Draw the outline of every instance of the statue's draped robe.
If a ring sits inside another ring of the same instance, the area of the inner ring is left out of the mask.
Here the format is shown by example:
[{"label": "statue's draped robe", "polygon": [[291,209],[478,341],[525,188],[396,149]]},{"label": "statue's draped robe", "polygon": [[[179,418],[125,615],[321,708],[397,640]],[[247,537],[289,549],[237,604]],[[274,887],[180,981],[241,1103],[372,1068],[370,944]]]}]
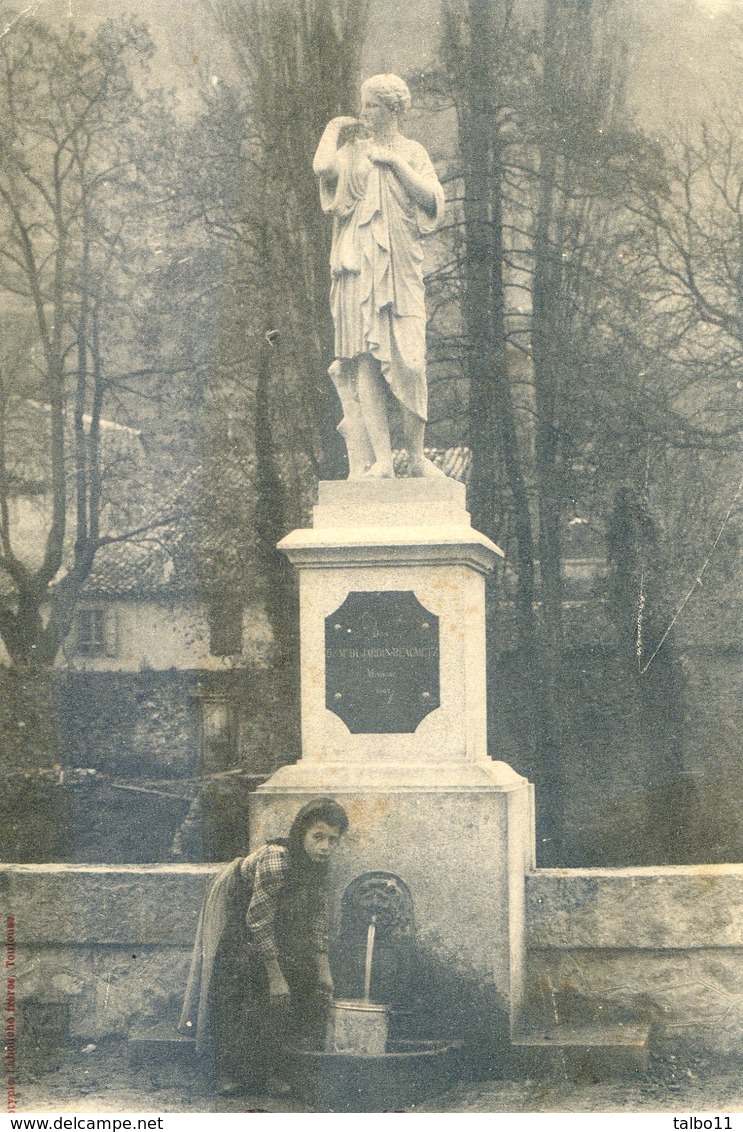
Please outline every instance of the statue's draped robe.
[{"label": "statue's draped robe", "polygon": [[337,175],[320,175],[321,207],[334,216],[331,258],[331,306],[335,329],[335,357],[349,360],[367,352],[379,361],[383,375],[395,397],[420,419],[427,420],[427,389],[425,369],[425,310],[421,237],[437,228],[444,206],[444,193],[424,146],[400,135],[394,147],[424,181],[435,199],[431,212],[414,202],[391,169],[373,165],[367,157],[370,141],[355,140],[340,147],[336,156]]}]

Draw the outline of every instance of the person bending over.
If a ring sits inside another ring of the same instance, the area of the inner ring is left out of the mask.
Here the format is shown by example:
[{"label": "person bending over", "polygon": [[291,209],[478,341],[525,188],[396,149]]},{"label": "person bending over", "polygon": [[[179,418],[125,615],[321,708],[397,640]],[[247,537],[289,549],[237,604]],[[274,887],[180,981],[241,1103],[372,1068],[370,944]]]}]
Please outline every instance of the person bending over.
[{"label": "person bending over", "polygon": [[270,841],[246,857],[233,860],[217,874],[205,898],[200,916],[179,1030],[195,1035],[198,1054],[211,1056],[218,1091],[225,1095],[244,1091],[285,1093],[282,1065],[288,1048],[321,1048],[333,986],[328,957],[328,875],[331,858],[349,823],[344,809],[331,798],[318,798],[306,804],[296,815],[287,838]]}]

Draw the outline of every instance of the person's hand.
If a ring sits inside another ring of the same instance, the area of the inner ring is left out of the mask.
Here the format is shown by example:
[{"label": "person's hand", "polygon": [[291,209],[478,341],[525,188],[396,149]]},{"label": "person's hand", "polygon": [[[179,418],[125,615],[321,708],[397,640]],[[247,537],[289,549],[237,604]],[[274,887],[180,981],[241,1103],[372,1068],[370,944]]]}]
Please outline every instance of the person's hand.
[{"label": "person's hand", "polygon": [[398,158],[390,148],[377,145],[372,145],[367,152],[368,158],[374,165],[391,168],[394,172],[398,165]]},{"label": "person's hand", "polygon": [[319,956],[317,964],[317,973],[318,989],[322,995],[332,998],[334,991],[334,984],[328,961],[327,956]]},{"label": "person's hand", "polygon": [[371,164],[379,166],[383,169],[391,169],[394,174],[400,169],[400,157],[394,153],[390,147],[382,145],[372,145],[367,152],[367,156]]},{"label": "person's hand", "polygon": [[290,991],[287,981],[280,973],[269,978],[269,995],[272,1005],[279,1005],[288,1001],[290,996]]},{"label": "person's hand", "polygon": [[331,124],[336,130],[337,143],[339,147],[360,137],[366,137],[366,131],[361,122],[357,119],[352,117],[341,116],[333,120]]}]

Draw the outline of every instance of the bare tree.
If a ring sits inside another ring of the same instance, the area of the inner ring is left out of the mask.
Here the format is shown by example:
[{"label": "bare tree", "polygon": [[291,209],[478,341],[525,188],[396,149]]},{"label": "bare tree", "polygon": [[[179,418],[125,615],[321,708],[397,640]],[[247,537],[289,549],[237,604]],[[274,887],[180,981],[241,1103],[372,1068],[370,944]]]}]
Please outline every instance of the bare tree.
[{"label": "bare tree", "polygon": [[535,552],[524,457],[519,441],[508,348],[509,275],[506,255],[510,244],[506,224],[509,165],[513,158],[517,66],[530,63],[519,43],[519,30],[514,21],[513,3],[470,0],[465,4],[450,3],[446,6],[442,51],[458,119],[461,168],[464,245],[462,265],[464,326],[467,339],[467,367],[469,378],[469,435],[474,457],[470,499],[474,520],[491,538],[499,535],[497,488],[502,483],[511,496],[518,581],[517,603],[523,640],[533,641],[535,590],[534,568]]},{"label": "bare tree", "polygon": [[[517,635],[525,667],[533,676],[530,712],[543,808],[553,810],[542,823],[551,838],[560,824],[561,770],[567,758],[563,730],[563,534],[569,509],[597,491],[589,463],[617,410],[604,390],[611,380],[617,401],[632,402],[636,344],[627,332],[628,297],[606,266],[631,227],[627,205],[639,198],[638,184],[654,156],[623,107],[632,6],[622,0],[548,1],[530,12],[512,3],[448,0],[441,54],[458,117],[462,206],[462,308],[469,363],[470,431],[475,457],[473,499],[479,522],[500,523],[511,536],[512,562],[516,577]],[[506,515],[498,515],[499,496],[506,498]],[[604,483],[610,511],[613,487]]]},{"label": "bare tree", "polygon": [[209,0],[232,49],[242,90],[240,105],[242,116],[238,165],[233,170],[234,194],[228,204],[224,233],[233,238],[232,278],[241,277],[251,297],[246,323],[269,335],[275,348],[271,354],[271,375],[266,391],[271,403],[270,418],[274,444],[290,466],[293,453],[301,454],[296,473],[300,479],[320,474],[328,445],[333,391],[326,373],[331,359],[328,262],[331,229],[320,208],[311,158],[324,125],[333,115],[353,110],[358,99],[357,72],[366,21],[366,3],[333,0]]},{"label": "bare tree", "polygon": [[342,449],[334,430],[340,415],[327,370],[332,360],[332,327],[329,304],[329,257],[331,226],[321,209],[311,158],[328,119],[354,110],[358,99],[358,68],[368,5],[347,0],[209,0],[209,5],[233,51],[234,75],[216,77],[204,87],[204,116],[195,124],[190,144],[191,216],[203,223],[215,261],[219,297],[207,387],[207,433],[214,455],[238,444],[253,462],[259,561],[265,581],[267,607],[281,652],[294,657],[293,575],[275,543],[294,526],[304,524],[318,477],[341,471]]},{"label": "bare tree", "polygon": [[[144,26],[134,20],[105,25],[90,40],[71,23],[61,35],[32,19],[17,22],[0,40],[0,148],[0,302],[23,323],[29,348],[23,356],[4,354],[0,390],[0,635],[14,664],[39,668],[51,665],[68,630],[78,596],[100,546],[126,537],[144,523],[144,515],[126,492],[127,475],[121,461],[131,464],[132,451],[105,443],[105,412],[121,393],[134,358],[127,335],[141,269],[145,186],[139,177],[135,158],[143,105],[133,74],[144,67],[153,49]],[[39,534],[41,549],[22,544],[10,501],[19,468],[42,483],[49,502]]]}]

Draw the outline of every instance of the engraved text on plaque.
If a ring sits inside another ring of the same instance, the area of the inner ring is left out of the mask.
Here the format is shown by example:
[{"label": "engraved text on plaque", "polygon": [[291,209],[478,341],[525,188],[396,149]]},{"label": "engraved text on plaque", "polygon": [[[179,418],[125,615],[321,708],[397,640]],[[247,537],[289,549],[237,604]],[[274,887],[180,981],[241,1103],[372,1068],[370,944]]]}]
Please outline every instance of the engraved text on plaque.
[{"label": "engraved text on plaque", "polygon": [[326,707],[339,716],[353,734],[414,732],[424,717],[439,706],[439,618],[423,607],[412,591],[350,592],[341,606],[325,620],[326,688]]}]

